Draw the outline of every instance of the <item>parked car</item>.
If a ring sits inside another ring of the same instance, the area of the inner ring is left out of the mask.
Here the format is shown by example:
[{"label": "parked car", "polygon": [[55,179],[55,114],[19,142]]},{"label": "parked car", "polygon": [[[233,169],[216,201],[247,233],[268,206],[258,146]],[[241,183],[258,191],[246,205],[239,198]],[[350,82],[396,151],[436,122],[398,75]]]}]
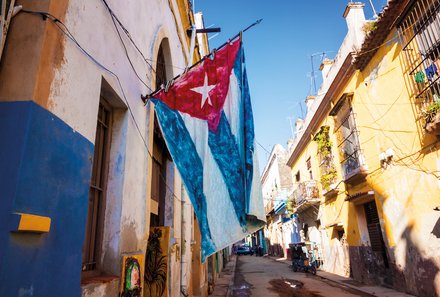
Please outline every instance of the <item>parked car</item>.
[{"label": "parked car", "polygon": [[253,255],[253,251],[251,250],[250,246],[246,245],[240,245],[242,246],[238,246],[237,249],[236,254],[239,255],[251,255],[251,256]]}]

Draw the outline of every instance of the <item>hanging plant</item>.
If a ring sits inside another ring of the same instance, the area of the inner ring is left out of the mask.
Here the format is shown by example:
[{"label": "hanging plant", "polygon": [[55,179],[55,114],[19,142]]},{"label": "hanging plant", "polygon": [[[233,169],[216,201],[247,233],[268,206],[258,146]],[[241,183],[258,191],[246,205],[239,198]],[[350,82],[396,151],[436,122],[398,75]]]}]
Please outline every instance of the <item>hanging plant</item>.
[{"label": "hanging plant", "polygon": [[331,185],[335,183],[337,176],[337,171],[333,168],[331,168],[326,174],[322,174],[320,179],[321,181],[322,186],[324,190],[328,191],[331,189]]},{"label": "hanging plant", "polygon": [[321,163],[321,175],[320,179],[322,188],[327,191],[331,189],[331,185],[335,183],[337,176],[337,172],[332,159],[331,153],[332,143],[329,136],[330,126],[322,126],[319,132],[315,135],[314,140],[317,144],[318,148],[318,154],[320,155]]},{"label": "hanging plant", "polygon": [[363,32],[367,35],[371,32],[375,31],[377,28],[377,21],[367,21],[363,26],[362,28]]},{"label": "hanging plant", "polygon": [[328,126],[322,126],[319,132],[315,135],[314,140],[317,144],[318,148],[318,153],[326,155],[330,153],[331,151],[332,143],[329,136],[329,131],[330,127]]},{"label": "hanging plant", "polygon": [[295,203],[294,198],[288,198],[286,204],[286,208],[289,213],[294,213]]}]

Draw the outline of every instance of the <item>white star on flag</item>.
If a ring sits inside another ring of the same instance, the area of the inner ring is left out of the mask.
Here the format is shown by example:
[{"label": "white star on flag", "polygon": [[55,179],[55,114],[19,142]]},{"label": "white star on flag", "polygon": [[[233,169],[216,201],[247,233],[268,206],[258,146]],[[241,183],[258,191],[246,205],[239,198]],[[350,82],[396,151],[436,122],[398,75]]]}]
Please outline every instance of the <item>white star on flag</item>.
[{"label": "white star on flag", "polygon": [[202,96],[201,103],[201,107],[202,109],[205,104],[207,98],[208,101],[208,104],[212,106],[211,97],[210,99],[209,92],[216,87],[214,86],[216,85],[208,85],[208,78],[206,72],[205,74],[204,81],[204,85],[199,87],[194,88],[190,89],[195,92],[200,93]]}]

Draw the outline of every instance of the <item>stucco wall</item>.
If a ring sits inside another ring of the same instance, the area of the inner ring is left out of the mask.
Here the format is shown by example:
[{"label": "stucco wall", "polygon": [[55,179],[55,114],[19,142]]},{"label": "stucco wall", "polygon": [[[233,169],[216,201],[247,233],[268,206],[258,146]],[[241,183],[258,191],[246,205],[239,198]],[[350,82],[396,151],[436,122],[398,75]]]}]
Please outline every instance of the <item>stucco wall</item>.
[{"label": "stucco wall", "polygon": [[[53,285],[51,280],[57,275],[65,280],[55,283],[73,296],[79,296],[80,287],[81,255],[93,148],[100,95],[104,95],[113,108],[113,116],[109,168],[101,262],[102,273],[119,276],[121,272],[121,255],[134,252],[145,253],[149,230],[149,185],[150,176],[148,156],[151,151],[152,119],[150,106],[145,107],[140,95],[150,93],[155,83],[154,70],[157,53],[162,40],[166,39],[170,49],[167,64],[167,76],[171,78],[180,73],[187,64],[188,46],[182,19],[188,22],[187,16],[182,17],[178,14],[188,8],[184,1],[134,1],[124,2],[113,0],[106,1],[124,25],[148,61],[145,61],[121,31],[127,51],[136,72],[148,87],[139,81],[128,60],[109,13],[101,1],[57,1],[53,0],[35,1],[22,0],[17,2],[26,10],[47,11],[62,21],[80,44],[96,61],[88,57],[51,22],[42,20],[41,16],[21,13],[12,22],[0,68],[0,101],[12,102],[30,100],[39,105],[54,122],[42,128],[42,132],[52,134],[55,140],[65,137],[55,130],[60,126],[74,136],[65,140],[66,145],[76,139],[82,139],[82,145],[66,157],[73,161],[83,156],[82,151],[87,151],[91,156],[83,159],[81,166],[69,180],[84,183],[77,186],[76,195],[82,196],[81,205],[52,200],[49,205],[54,204],[52,228],[48,235],[42,235],[50,239],[54,236],[76,241],[68,247],[58,244],[44,251],[56,259],[70,259],[68,264],[56,260],[47,268],[38,259],[31,261],[29,273],[37,275],[39,271],[47,271],[45,281],[37,284],[38,280],[31,277],[16,277],[21,283],[16,286],[11,283],[9,290],[33,290],[40,293],[40,286]],[[167,221],[174,226],[172,237],[176,243],[170,257],[171,295],[179,294],[180,286],[181,216],[180,192],[181,186],[180,178],[174,175],[167,177],[167,183],[174,188],[174,193],[168,193],[168,200],[172,206],[168,212]],[[104,284],[88,285],[84,289],[83,296],[94,296],[99,292],[117,296],[120,283],[113,281]],[[65,227],[65,231],[73,234],[68,236],[58,235],[58,216],[70,217],[70,212],[75,213],[73,229]],[[30,195],[34,190],[28,189],[29,193],[23,197],[24,202],[34,201],[38,207],[42,202]],[[38,147],[47,151],[58,149],[61,144],[49,142],[44,146]],[[66,200],[72,188],[67,187],[57,190]],[[189,263],[190,238],[186,234],[186,262]],[[24,149],[24,143],[32,140],[24,134],[24,142],[16,144],[18,150]],[[3,283],[10,283],[13,274],[2,274]],[[10,231],[3,228],[1,240],[7,240]],[[192,217],[191,207],[187,206],[184,215]],[[40,161],[41,155],[28,154],[26,158],[32,157]],[[55,263],[62,264],[70,269],[58,269]],[[191,218],[184,227],[191,231]],[[57,174],[60,179],[68,173],[59,168],[63,172]],[[37,246],[27,247],[31,253]],[[69,271],[68,277],[59,271]],[[35,182],[46,176],[42,173]],[[28,212],[38,212],[36,207]],[[190,269],[187,263],[186,275]],[[150,145],[147,149],[144,142]]]},{"label": "stucco wall", "polygon": [[[394,288],[420,296],[433,296],[440,294],[439,251],[440,243],[438,227],[440,216],[434,209],[439,204],[440,191],[438,178],[434,175],[438,168],[438,150],[440,146],[435,138],[424,133],[417,122],[419,117],[409,90],[412,77],[404,70],[404,54],[395,36],[397,32],[391,32],[387,39],[395,41],[382,45],[364,70],[355,72],[346,85],[341,86],[331,99],[333,105],[345,93],[353,93],[352,105],[355,116],[363,158],[369,174],[365,181],[360,181],[355,184],[339,184],[339,195],[322,199],[321,223],[327,227],[324,236],[326,260],[325,269],[343,275],[352,275],[356,280],[377,284],[386,283],[391,284]],[[366,202],[365,198],[376,202],[382,235],[390,268],[384,267],[383,259],[373,253],[361,205]],[[316,146],[311,140],[295,158],[292,167],[293,175],[299,170],[305,172],[305,160],[312,155],[312,167],[317,170],[313,158],[316,154]],[[333,144],[337,143],[334,131],[334,119],[326,113],[316,126],[328,125],[330,129],[330,138]],[[394,154],[391,161],[385,166],[381,166],[379,155],[389,149],[393,149]],[[332,151],[338,171],[338,181],[342,180],[340,169],[339,153],[334,144]],[[347,196],[372,192],[361,200],[345,201]],[[346,231],[341,241],[337,237],[337,229]]]},{"label": "stucco wall", "polygon": [[[363,72],[358,75],[352,85],[355,93],[353,104],[357,114],[357,123],[360,130],[360,139],[370,174],[364,187],[374,190],[383,234],[394,279],[393,286],[397,289],[404,290],[419,296],[432,296],[440,292],[439,254],[440,240],[436,233],[436,226],[440,218],[440,214],[432,209],[438,204],[440,194],[438,179],[430,171],[437,170],[435,161],[439,146],[431,146],[427,151],[422,148],[436,142],[433,137],[425,134],[418,129],[417,121],[418,115],[414,106],[414,98],[410,97],[408,81],[411,79],[402,67],[404,63],[404,54],[399,43],[390,43],[381,48]],[[383,169],[380,165],[379,154],[390,148],[394,151],[393,161]],[[359,237],[355,245],[359,245],[363,241]],[[395,32],[391,32],[388,38],[395,36]]]},{"label": "stucco wall", "polygon": [[[0,231],[0,296],[55,296],[61,291],[66,296],[80,296],[80,275],[82,255],[82,244],[84,237],[93,151],[93,144],[52,114],[31,101],[0,103],[0,137],[5,140],[0,148],[0,160],[2,165],[0,169],[1,184],[4,194],[0,211],[1,224]],[[31,214],[51,218],[49,233],[18,232],[17,213]]]}]

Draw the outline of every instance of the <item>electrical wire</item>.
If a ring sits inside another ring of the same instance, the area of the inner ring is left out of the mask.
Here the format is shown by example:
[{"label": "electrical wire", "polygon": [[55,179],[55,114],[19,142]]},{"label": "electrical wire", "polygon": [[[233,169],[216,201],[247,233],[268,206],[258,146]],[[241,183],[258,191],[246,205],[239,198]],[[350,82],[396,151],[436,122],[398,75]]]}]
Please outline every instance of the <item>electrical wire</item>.
[{"label": "electrical wire", "polygon": [[[87,50],[83,48],[63,22],[54,16],[49,13],[45,12],[31,11],[25,10],[21,10],[21,12],[36,15],[42,16],[44,20],[48,19],[55,24],[58,29],[66,36],[90,59],[98,66],[115,77],[121,90],[123,97],[135,126],[147,152],[150,158],[153,158],[153,156],[149,149],[145,139],[143,136],[133,112],[125,93],[118,75],[109,69],[93,57]],[[171,192],[174,197],[179,200],[179,199],[175,194],[173,190],[166,182],[166,178],[160,172],[160,176],[163,180],[165,185]]]},{"label": "electrical wire", "polygon": [[[144,81],[140,76],[137,71],[133,64],[133,63],[129,55],[127,47],[121,35],[118,27],[116,23],[117,20],[118,22],[122,28],[123,31],[126,32],[125,30],[126,30],[117,19],[115,21],[115,17],[112,11],[107,4],[106,0],[102,0],[106,6],[110,14],[111,19],[118,36],[119,39],[123,47],[125,55],[133,71],[137,77],[140,82],[151,92],[152,90]],[[144,60],[150,68],[154,71],[154,70],[151,64],[149,64],[144,58]],[[128,32],[126,35],[128,36],[129,40],[132,40]],[[136,49],[140,52],[140,51],[136,45],[135,44]],[[143,54],[141,53],[141,54],[143,58]]]},{"label": "electrical wire", "polygon": [[[390,106],[380,117],[376,119],[370,109],[369,109],[367,103],[365,108],[373,119],[373,123],[379,127],[377,128],[370,127],[366,126],[362,126],[365,128],[375,129],[383,134],[383,136],[389,140],[393,144],[394,148],[398,150],[403,156],[406,153],[395,143],[393,138],[389,136],[385,132],[399,133],[403,133],[403,131],[390,131],[383,128],[378,122],[380,120],[388,113],[401,96],[403,93],[403,88],[401,92],[397,97]],[[408,164],[404,161],[400,161],[401,165],[405,166],[408,168],[424,172],[428,174],[433,174],[437,179],[438,177],[433,171],[429,171],[420,164],[416,164],[417,160],[413,160],[410,155],[410,159],[412,164]],[[396,137],[399,142],[405,147],[407,151],[412,150],[398,137]],[[364,101],[361,95],[359,93],[358,95],[361,102]],[[413,169],[415,168],[410,165],[414,165],[418,167],[418,169]],[[401,158],[401,160],[408,158]],[[405,133],[411,132],[410,130]],[[416,138],[417,134],[413,137]],[[396,164],[399,161],[395,161]]]},{"label": "electrical wire", "polygon": [[114,12],[110,7],[106,0],[102,0],[112,18],[116,21],[124,33],[141,56],[145,62],[150,68],[153,72],[154,73],[156,73],[156,71],[150,62],[155,62],[166,66],[170,66],[177,69],[184,70],[185,70],[185,68],[176,66],[171,64],[155,61],[151,59],[146,58],[142,51],[141,51],[139,47],[133,39],[130,33],[122,23],[115,13]]},{"label": "electrical wire", "polygon": [[256,142],[264,151],[270,155],[272,153],[268,151],[261,143],[256,140]]},{"label": "electrical wire", "polygon": [[[440,179],[440,175],[437,175],[437,173],[440,174],[440,170],[433,171],[429,171],[422,169],[418,168],[414,168],[404,163],[401,165],[397,163],[407,158],[411,158],[413,156],[419,154],[421,156],[422,152],[437,146],[440,142],[439,140],[438,140],[424,147],[417,151],[403,157],[393,162],[395,164],[399,166],[404,166],[412,170],[419,171],[427,174],[432,175],[438,179]],[[293,199],[289,197],[285,199],[280,199],[264,198],[263,196],[263,200],[277,202],[287,202]],[[336,221],[339,217],[342,211],[344,205],[347,201],[344,199],[341,204],[338,213],[333,221]],[[369,176],[372,176],[384,168],[379,167],[369,172]],[[328,201],[320,201],[319,206],[323,205],[328,203]],[[337,187],[345,180],[340,180],[336,186]],[[317,210],[320,210],[315,205],[310,205]],[[321,181],[316,181],[319,182]]]}]

